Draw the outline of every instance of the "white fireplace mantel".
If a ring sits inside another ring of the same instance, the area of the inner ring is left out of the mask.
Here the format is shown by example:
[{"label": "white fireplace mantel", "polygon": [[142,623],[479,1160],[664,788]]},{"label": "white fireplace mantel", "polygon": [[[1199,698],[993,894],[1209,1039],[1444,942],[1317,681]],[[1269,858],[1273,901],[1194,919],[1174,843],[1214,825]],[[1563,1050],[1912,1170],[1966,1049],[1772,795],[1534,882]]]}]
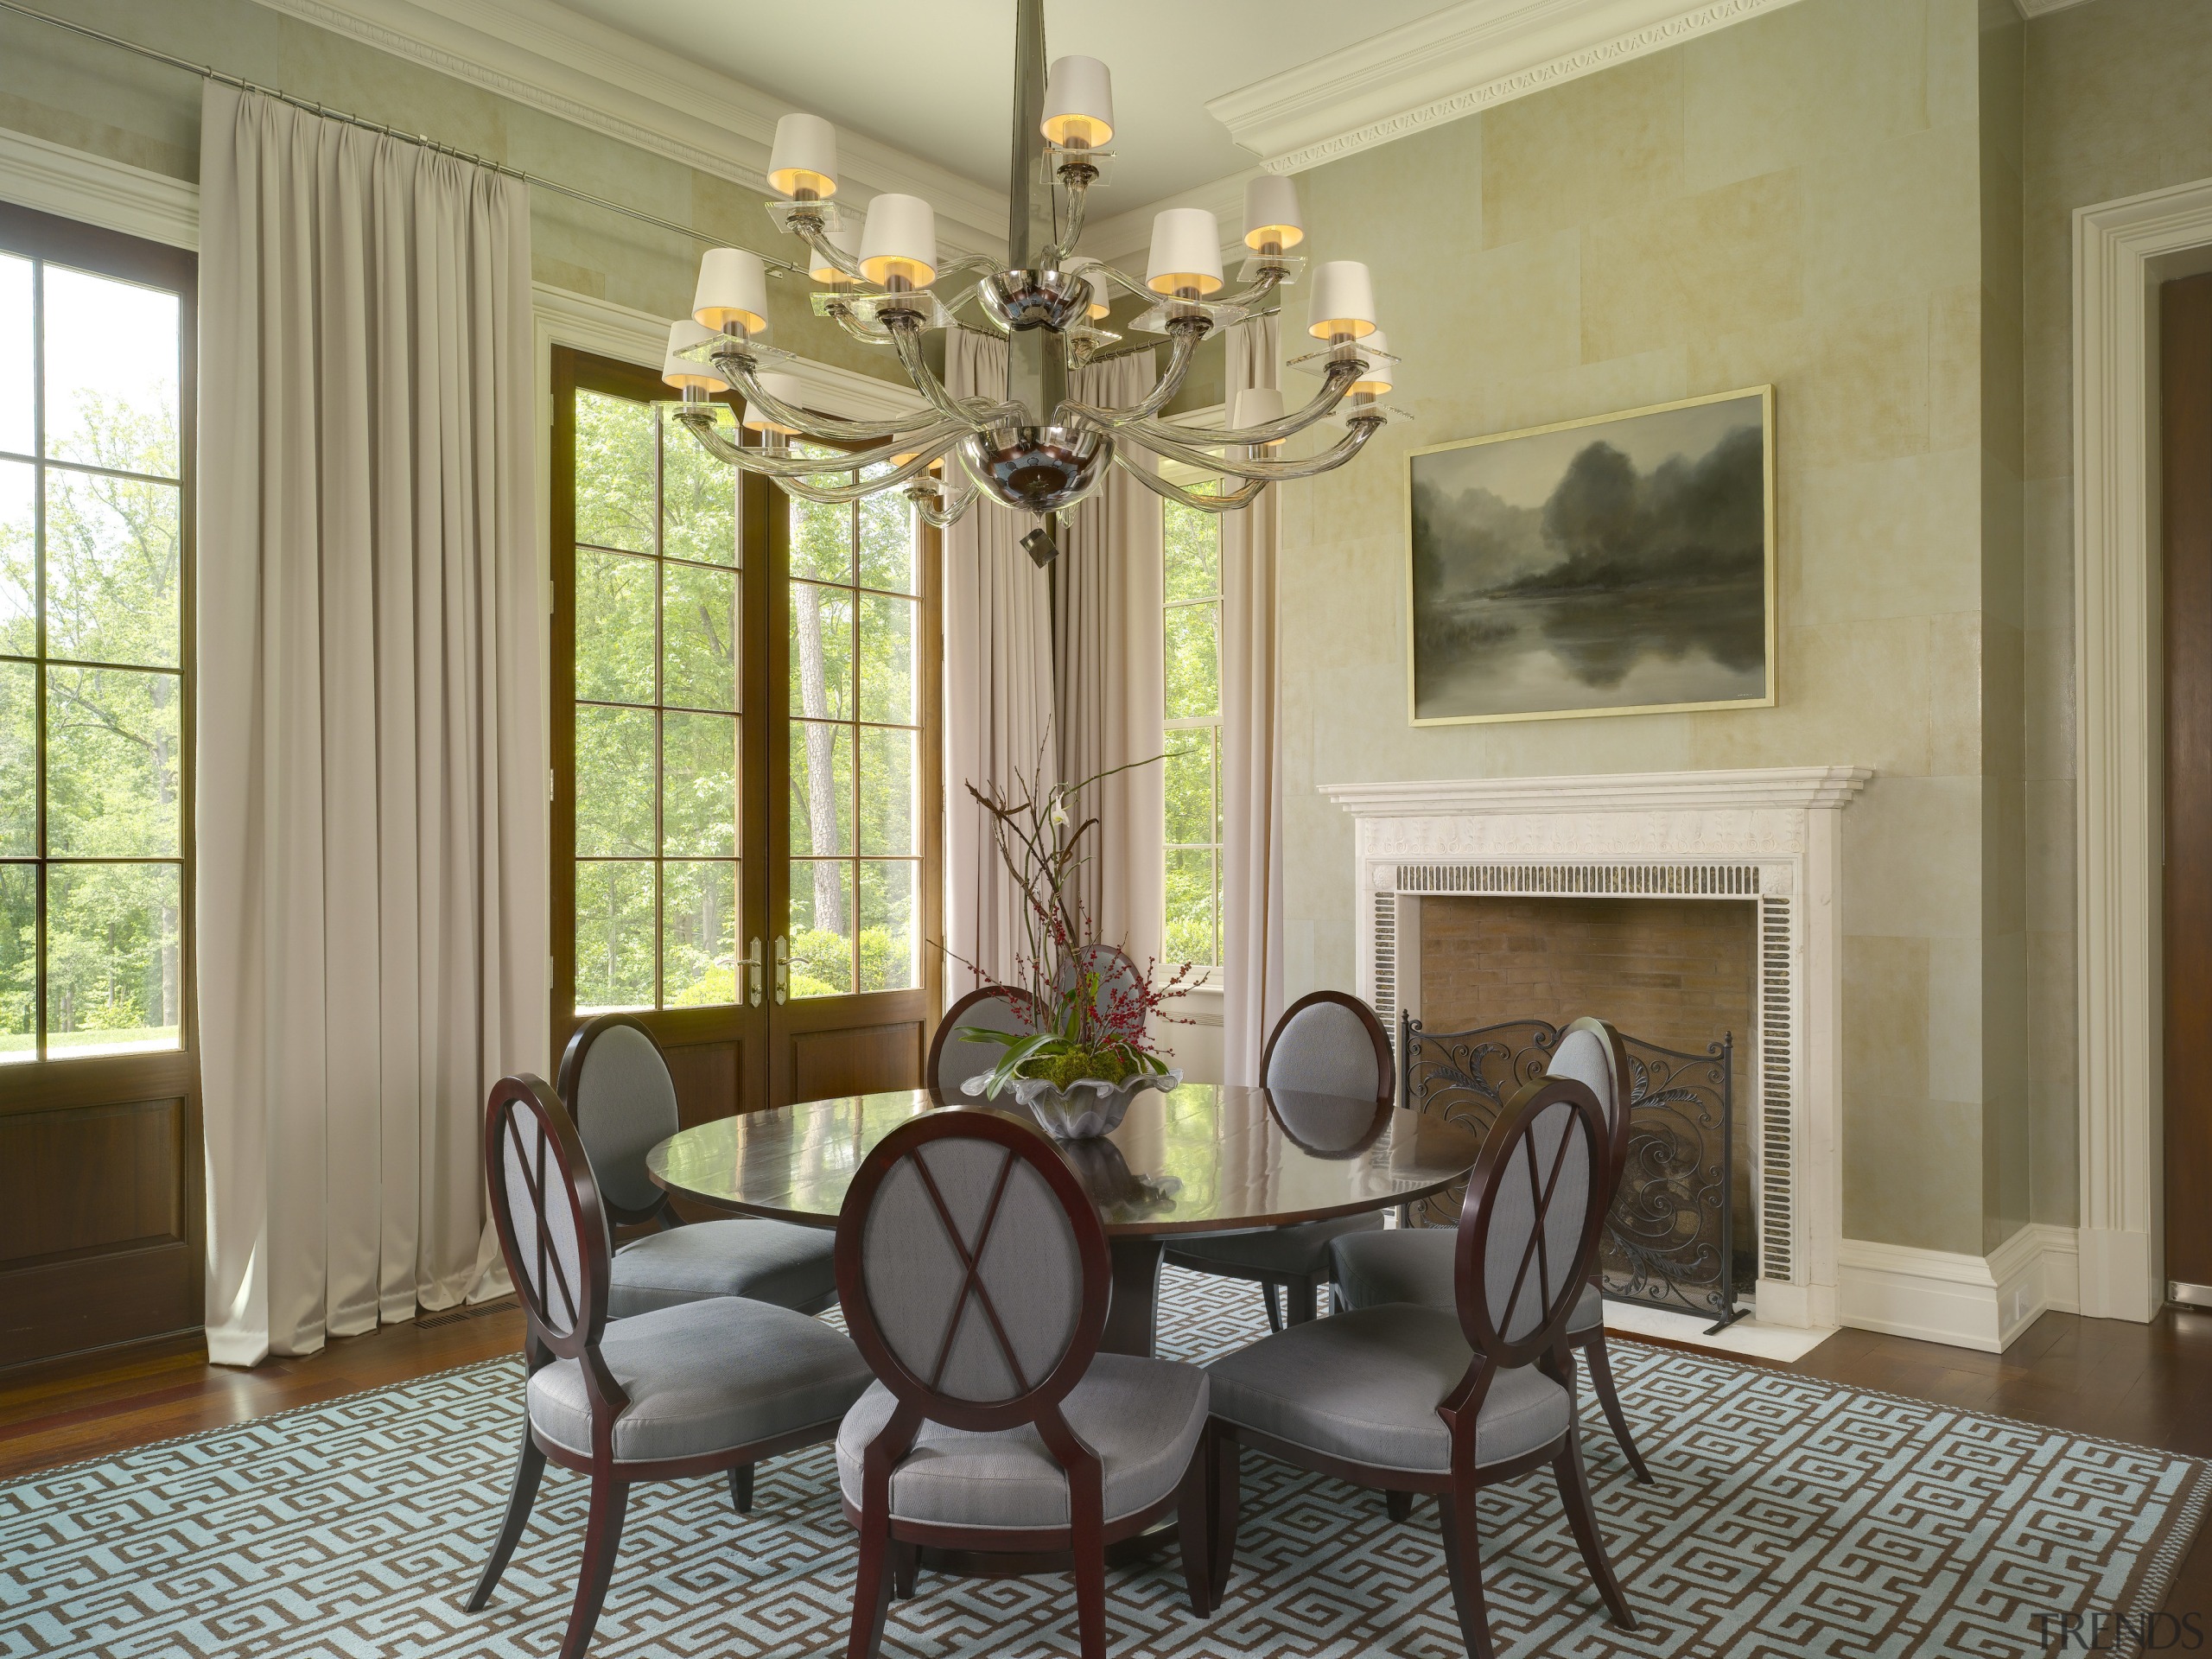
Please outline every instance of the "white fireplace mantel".
[{"label": "white fireplace mantel", "polygon": [[1758,906],[1758,1011],[1751,1098],[1740,1103],[1753,1127],[1753,1176],[1761,1264],[1755,1297],[1762,1321],[1818,1329],[1837,1324],[1840,1209],[1841,980],[1840,813],[1874,776],[1867,766],[1822,766],[1322,785],[1319,791],[1356,817],[1360,990],[1389,1023],[1419,1007],[1419,910],[1424,897],[1494,895],[1733,899]]}]

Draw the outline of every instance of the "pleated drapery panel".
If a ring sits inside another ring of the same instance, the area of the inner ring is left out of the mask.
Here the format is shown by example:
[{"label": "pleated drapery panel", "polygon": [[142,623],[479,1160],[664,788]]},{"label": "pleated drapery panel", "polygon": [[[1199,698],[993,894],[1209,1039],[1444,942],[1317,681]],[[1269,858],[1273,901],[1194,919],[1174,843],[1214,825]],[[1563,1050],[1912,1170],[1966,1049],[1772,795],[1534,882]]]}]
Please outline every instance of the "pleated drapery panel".
[{"label": "pleated drapery panel", "polygon": [[531,264],[528,194],[518,182],[410,145],[211,82],[203,101],[197,642],[199,1014],[209,1182],[208,1344],[215,1361],[247,1365],[502,1287],[487,1221],[478,1128],[488,1084],[514,1069],[548,1070],[543,596],[535,515]]},{"label": "pleated drapery panel", "polygon": [[[1224,1079],[1231,1084],[1256,1085],[1266,1039],[1284,1007],[1282,790],[1278,711],[1276,625],[1281,485],[1269,486],[1249,508],[1221,515],[1222,612],[1220,659],[1222,693]],[[1239,391],[1278,386],[1279,315],[1270,313],[1235,325],[1226,332],[1226,399],[1232,418]]]},{"label": "pleated drapery panel", "polygon": [[[1014,982],[1025,940],[1022,893],[1000,861],[987,817],[967,787],[1013,789],[1016,772],[1042,789],[1058,782],[1050,579],[1018,545],[1026,519],[985,498],[944,534],[945,887],[946,1001],[984,982]],[[947,331],[947,385],[953,396],[1004,399],[1007,377],[1006,341],[960,327]],[[957,484],[957,460],[947,460],[950,481]]]},{"label": "pleated drapery panel", "polygon": [[[1165,823],[1163,609],[1163,525],[1160,498],[1118,468],[1063,521],[1055,620],[1060,761],[1063,777],[1071,782],[1135,762],[1145,762],[1086,791],[1079,810],[1101,820],[1082,895],[1099,938],[1125,949],[1141,967],[1164,950]],[[1156,382],[1154,353],[1141,353],[1080,367],[1071,377],[1071,396],[1092,404],[1125,407],[1141,401]],[[1130,445],[1122,452],[1149,467],[1151,459]]]}]

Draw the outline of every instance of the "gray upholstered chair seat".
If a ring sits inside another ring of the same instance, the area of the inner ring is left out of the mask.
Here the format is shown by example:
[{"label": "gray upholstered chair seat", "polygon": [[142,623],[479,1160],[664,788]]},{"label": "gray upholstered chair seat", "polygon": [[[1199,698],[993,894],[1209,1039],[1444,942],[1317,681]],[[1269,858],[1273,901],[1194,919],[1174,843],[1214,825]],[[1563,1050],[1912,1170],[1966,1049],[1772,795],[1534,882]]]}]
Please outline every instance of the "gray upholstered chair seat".
[{"label": "gray upholstered chair seat", "polygon": [[[1061,1406],[1068,1427],[1101,1458],[1105,1522],[1138,1512],[1169,1496],[1181,1482],[1206,1422],[1209,1400],[1206,1372],[1179,1363],[1101,1352]],[[893,1473],[890,1495],[892,1516],[907,1521],[1010,1529],[1052,1529],[1069,1525],[1069,1499],[1065,1473],[1033,1425],[993,1433],[971,1433],[925,1421],[909,1455]],[[843,1497],[856,1508],[861,1503],[862,1460],[867,1446],[887,1423],[896,1403],[889,1391],[877,1382],[847,1414],[836,1445]]]},{"label": "gray upholstered chair seat", "polygon": [[[1375,1307],[1394,1303],[1408,1303],[1449,1311],[1456,1308],[1453,1274],[1457,1229],[1446,1227],[1394,1230],[1339,1238],[1330,1245],[1338,1291],[1347,1309]],[[1586,1286],[1567,1323],[1570,1336],[1603,1325],[1603,1298],[1595,1286]]]},{"label": "gray upholstered chair seat", "polygon": [[611,1318],[624,1319],[711,1297],[741,1297],[810,1313],[835,1300],[834,1230],[749,1217],[699,1223],[643,1236],[619,1249],[613,1258],[609,1305]]},{"label": "gray upholstered chair seat", "polygon": [[1329,1268],[1332,1242],[1343,1235],[1380,1230],[1384,1224],[1381,1214],[1370,1213],[1243,1233],[1201,1236],[1169,1241],[1174,1253],[1225,1266],[1309,1278]]},{"label": "gray upholstered chair seat", "polygon": [[[1455,1315],[1432,1308],[1395,1303],[1300,1324],[1214,1362],[1208,1368],[1215,1416],[1329,1456],[1392,1469],[1427,1473],[1448,1472],[1451,1435],[1435,1409],[1466,1373],[1473,1357]],[[1477,1421],[1476,1459],[1478,1465],[1504,1462],[1537,1449],[1567,1432],[1572,1412],[1565,1390],[1532,1366],[1502,1371],[1492,1382]]]},{"label": "gray upholstered chair seat", "polygon": [[[613,1453],[618,1463],[696,1457],[839,1418],[869,1386],[872,1375],[849,1338],[812,1317],[764,1303],[721,1295],[610,1322],[600,1344],[603,1359],[632,1402],[613,1427]],[[580,1455],[591,1453],[589,1410],[581,1365],[574,1359],[556,1361],[530,1377],[527,1392],[530,1421],[546,1439]]]}]

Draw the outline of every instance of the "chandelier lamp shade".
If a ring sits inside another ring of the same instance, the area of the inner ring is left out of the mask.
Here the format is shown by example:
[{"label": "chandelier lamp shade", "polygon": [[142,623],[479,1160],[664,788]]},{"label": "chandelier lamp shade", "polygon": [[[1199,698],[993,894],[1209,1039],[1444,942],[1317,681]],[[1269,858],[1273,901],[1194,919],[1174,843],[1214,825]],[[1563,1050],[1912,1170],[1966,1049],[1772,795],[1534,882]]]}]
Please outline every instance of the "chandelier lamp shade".
[{"label": "chandelier lamp shade", "polygon": [[[1014,139],[1007,258],[944,255],[927,200],[895,193],[875,195],[859,215],[838,196],[836,130],[817,116],[794,111],[778,121],[767,173],[771,221],[806,245],[812,309],[864,342],[890,349],[924,402],[920,414],[873,421],[836,418],[808,410],[789,355],[769,344],[768,269],[760,255],[738,248],[713,248],[702,257],[691,318],[672,327],[663,377],[683,398],[676,416],[712,454],[810,503],[838,504],[899,489],[928,524],[950,524],[983,495],[1013,510],[1047,516],[1081,503],[1118,466],[1158,494],[1211,513],[1239,510],[1274,483],[1320,474],[1350,461],[1397,412],[1378,401],[1392,382],[1368,267],[1351,259],[1315,264],[1308,289],[1308,331],[1321,346],[1294,364],[1321,382],[1312,398],[1287,412],[1281,392],[1242,393],[1225,427],[1174,425],[1161,414],[1183,388],[1199,344],[1306,275],[1305,232],[1294,181],[1262,173],[1246,187],[1242,267],[1230,288],[1219,221],[1204,207],[1169,207],[1155,215],[1142,278],[1078,251],[1089,192],[1103,175],[1116,130],[1109,69],[1094,57],[1046,58],[1042,0],[1015,0]],[[1150,392],[1128,406],[1089,404],[1070,394],[1070,372],[1118,337],[1105,328],[1117,292],[1141,302],[1126,327],[1166,337],[1169,356]],[[922,340],[930,329],[985,327],[1007,337],[1007,397],[955,397],[928,364]],[[1145,457],[1178,461],[1221,476],[1219,487],[1199,494],[1166,480]],[[1286,454],[1287,442],[1327,421],[1344,435],[1305,455]],[[717,426],[712,397],[727,389],[745,405],[735,439]],[[1024,542],[1052,546],[1052,530],[1043,525]]]}]

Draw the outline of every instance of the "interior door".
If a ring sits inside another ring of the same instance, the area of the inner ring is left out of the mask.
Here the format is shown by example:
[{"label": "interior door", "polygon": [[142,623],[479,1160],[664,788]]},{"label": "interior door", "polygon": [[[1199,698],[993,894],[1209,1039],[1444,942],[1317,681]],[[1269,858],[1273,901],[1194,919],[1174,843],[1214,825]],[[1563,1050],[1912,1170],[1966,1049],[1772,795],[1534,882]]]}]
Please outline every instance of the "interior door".
[{"label": "interior door", "polygon": [[2166,283],[2161,292],[2165,701],[2164,1037],[2164,1251],[2170,1295],[2176,1300],[2212,1306],[2212,274]]},{"label": "interior door", "polygon": [[558,1046],[592,1014],[615,1008],[638,1013],[667,1052],[685,1127],[767,1103],[766,1024],[770,815],[766,790],[768,559],[772,505],[766,488],[738,478],[669,416],[671,391],[651,370],[559,349],[554,361],[553,859],[553,1033]]},{"label": "interior door", "polygon": [[938,541],[898,492],[840,506],[799,503],[779,493],[769,543],[779,606],[770,671],[782,702],[781,740],[772,750],[769,791],[775,802],[770,904],[781,922],[770,945],[769,1096],[780,1103],[918,1085],[940,996],[940,867]]}]

